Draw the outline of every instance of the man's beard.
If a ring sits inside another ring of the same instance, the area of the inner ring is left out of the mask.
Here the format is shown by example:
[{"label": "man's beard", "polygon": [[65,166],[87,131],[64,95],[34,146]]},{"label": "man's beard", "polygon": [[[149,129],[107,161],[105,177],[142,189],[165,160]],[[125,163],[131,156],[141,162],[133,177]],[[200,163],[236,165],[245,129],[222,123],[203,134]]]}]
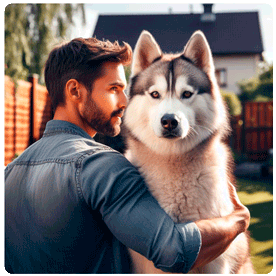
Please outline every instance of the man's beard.
[{"label": "man's beard", "polygon": [[113,111],[109,117],[103,113],[103,112],[95,103],[92,99],[87,99],[86,103],[85,104],[84,116],[91,127],[99,133],[105,135],[112,137],[117,136],[120,132],[120,127],[115,128],[115,125],[112,125],[111,121],[113,117],[119,115],[124,111],[121,109]]}]

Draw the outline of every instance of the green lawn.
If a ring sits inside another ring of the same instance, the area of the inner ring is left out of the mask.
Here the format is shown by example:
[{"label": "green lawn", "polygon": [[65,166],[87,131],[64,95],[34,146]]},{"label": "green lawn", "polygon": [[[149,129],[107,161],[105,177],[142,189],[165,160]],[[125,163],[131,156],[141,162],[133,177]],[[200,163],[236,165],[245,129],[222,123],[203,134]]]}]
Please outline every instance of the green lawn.
[{"label": "green lawn", "polygon": [[239,197],[243,204],[247,206],[250,211],[251,215],[251,221],[249,229],[251,238],[250,246],[251,248],[251,258],[255,269],[258,274],[266,274],[272,271],[273,265],[273,200],[272,181],[264,181],[264,182],[240,179],[237,180],[238,189],[238,193]]}]

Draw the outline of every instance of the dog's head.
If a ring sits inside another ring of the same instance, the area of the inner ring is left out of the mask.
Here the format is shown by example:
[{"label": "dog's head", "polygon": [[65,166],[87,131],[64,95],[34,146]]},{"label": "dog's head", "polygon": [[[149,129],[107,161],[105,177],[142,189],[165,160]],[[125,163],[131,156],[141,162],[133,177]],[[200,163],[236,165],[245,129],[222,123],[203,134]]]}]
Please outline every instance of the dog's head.
[{"label": "dog's head", "polygon": [[219,130],[226,129],[227,123],[227,119],[225,107],[222,101],[219,89],[216,81],[215,74],[214,64],[210,48],[204,34],[200,31],[195,32],[188,42],[182,53],[178,54],[164,54],[151,34],[147,31],[143,31],[139,38],[134,51],[132,67],[132,73],[128,89],[129,99],[129,105],[126,111],[124,121],[125,126],[131,134],[138,140],[145,144],[154,151],[165,154],[172,151],[183,152],[189,150]]}]

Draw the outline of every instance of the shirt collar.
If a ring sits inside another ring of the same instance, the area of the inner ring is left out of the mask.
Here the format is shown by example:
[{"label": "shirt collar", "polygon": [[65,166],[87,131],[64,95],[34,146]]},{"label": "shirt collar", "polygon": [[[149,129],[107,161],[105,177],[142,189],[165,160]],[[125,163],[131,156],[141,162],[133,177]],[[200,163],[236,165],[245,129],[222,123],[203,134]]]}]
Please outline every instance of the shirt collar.
[{"label": "shirt collar", "polygon": [[67,121],[59,120],[52,120],[47,122],[45,130],[43,136],[54,135],[54,134],[63,133],[70,133],[82,136],[83,137],[89,139],[93,139],[92,137],[88,135],[88,133],[83,130],[83,129],[76,125]]}]

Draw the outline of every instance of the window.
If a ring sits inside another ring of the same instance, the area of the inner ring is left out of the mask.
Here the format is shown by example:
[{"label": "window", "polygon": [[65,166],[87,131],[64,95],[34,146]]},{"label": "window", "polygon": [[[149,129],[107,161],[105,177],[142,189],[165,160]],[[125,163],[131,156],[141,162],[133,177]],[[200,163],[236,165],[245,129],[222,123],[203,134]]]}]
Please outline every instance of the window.
[{"label": "window", "polygon": [[218,83],[220,87],[226,87],[227,85],[227,73],[226,69],[222,68],[224,69],[216,69],[216,72],[215,72]]}]

